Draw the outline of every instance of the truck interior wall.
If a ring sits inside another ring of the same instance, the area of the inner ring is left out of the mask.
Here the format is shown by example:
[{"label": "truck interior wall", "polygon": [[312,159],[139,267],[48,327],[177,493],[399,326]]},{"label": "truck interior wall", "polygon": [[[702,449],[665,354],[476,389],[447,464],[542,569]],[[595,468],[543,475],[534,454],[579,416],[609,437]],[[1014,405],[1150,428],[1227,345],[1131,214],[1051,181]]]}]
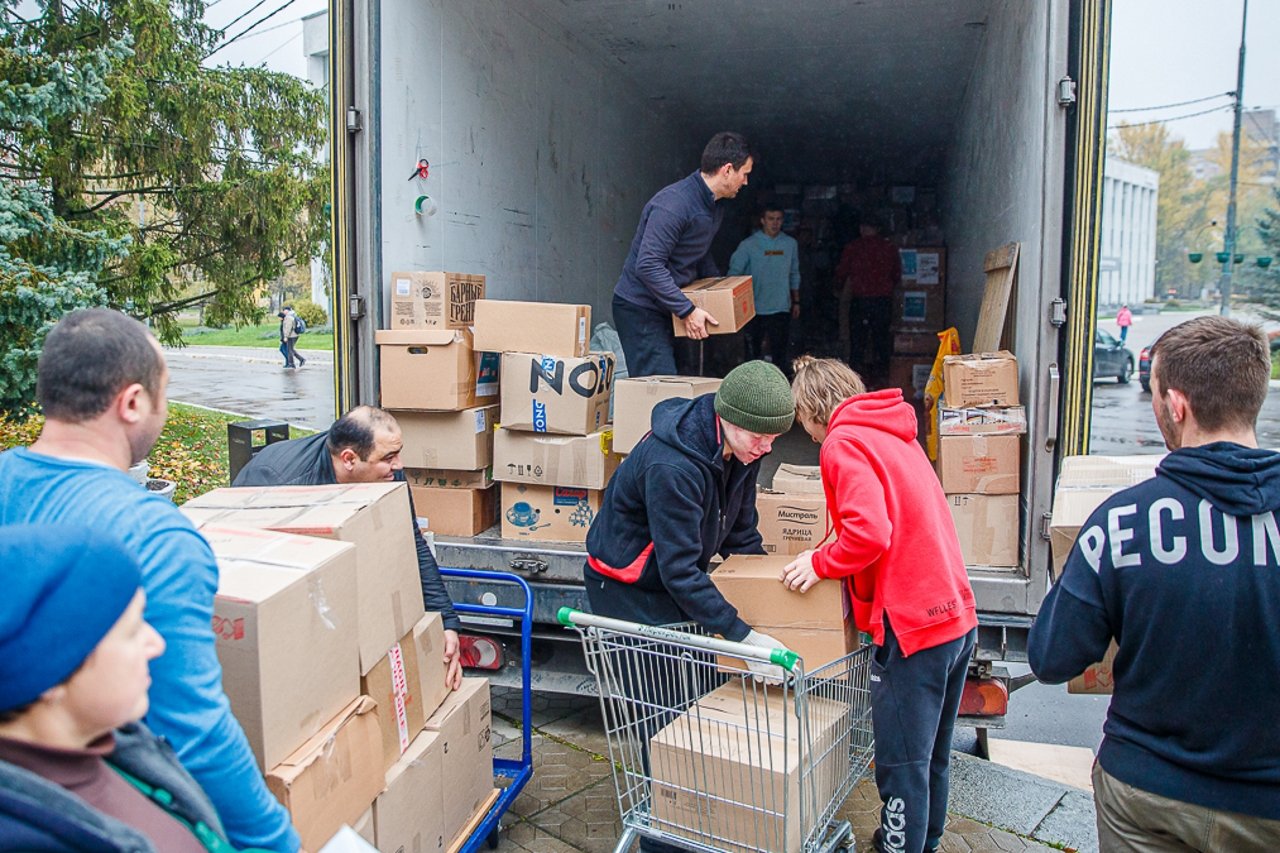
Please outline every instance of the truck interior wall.
[{"label": "truck interior wall", "polygon": [[[985,34],[965,92],[955,139],[950,151],[941,192],[943,225],[949,247],[947,318],[961,333],[961,344],[967,351],[972,344],[984,291],[983,259],[987,252],[1011,241],[1020,242],[1019,289],[1026,299],[1036,299],[1044,245],[1045,171],[1047,152],[1045,109],[1050,93],[1046,87],[1046,64],[1049,60],[1048,19],[1052,3],[1028,3],[1021,0],[995,0],[986,19]],[[1037,318],[1022,310],[1015,327],[1015,342],[1033,343],[1038,329]],[[1025,360],[1030,352],[1018,354]]]},{"label": "truck interior wall", "polygon": [[[486,274],[489,295],[497,298],[590,303],[598,319],[608,319],[610,294],[633,235],[639,211],[653,191],[694,168],[700,146],[648,101],[642,91],[551,19],[529,14],[520,3],[435,1],[384,4],[381,19],[382,165],[395,173],[375,178],[382,190],[382,281],[396,269],[443,269]],[[433,216],[415,215],[414,201],[421,194],[429,195],[439,208]],[[427,181],[407,180],[419,158],[431,161]]]}]

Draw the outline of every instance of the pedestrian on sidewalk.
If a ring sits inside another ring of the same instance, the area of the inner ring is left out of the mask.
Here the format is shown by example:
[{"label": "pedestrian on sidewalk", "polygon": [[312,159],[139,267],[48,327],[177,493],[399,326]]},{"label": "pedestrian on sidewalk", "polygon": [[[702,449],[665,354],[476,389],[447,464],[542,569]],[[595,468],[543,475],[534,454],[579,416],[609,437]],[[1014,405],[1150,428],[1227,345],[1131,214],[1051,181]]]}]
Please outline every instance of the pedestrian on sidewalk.
[{"label": "pedestrian on sidewalk", "polygon": [[968,665],[977,638],[975,601],[946,499],[918,438],[916,414],[897,388],[866,393],[862,378],[840,360],[805,357],[796,360],[793,387],[797,419],[820,447],[821,474],[835,540],[800,555],[784,569],[781,580],[792,590],[805,592],[821,579],[844,579],[858,629],[870,633],[874,644],[870,679],[876,782],[883,805],[873,842],[876,850],[909,853],[938,850],[944,830],[949,789],[949,765],[953,733]]},{"label": "pedestrian on sidewalk", "polygon": [[1129,329],[1133,322],[1133,318],[1129,306],[1126,304],[1121,307],[1117,314],[1115,321],[1119,329],[1120,335],[1120,341],[1123,346],[1126,341]]},{"label": "pedestrian on sidewalk", "polygon": [[1152,347],[1151,386],[1154,416],[1170,452],[1151,479],[1110,496],[1085,522],[1060,577],[1044,601],[1029,638],[1029,662],[1039,681],[1062,684],[1101,660],[1114,639],[1114,690],[1092,776],[1101,851],[1280,851],[1280,677],[1280,527],[1280,454],[1256,447],[1255,423],[1268,391],[1271,365],[1266,337],[1260,328],[1216,315],[1180,323],[1163,334]]},{"label": "pedestrian on sidewalk", "polygon": [[306,361],[296,349],[296,344],[299,337],[297,318],[291,306],[285,305],[279,315],[281,317],[280,334],[286,360],[285,369],[293,369],[305,365]]}]

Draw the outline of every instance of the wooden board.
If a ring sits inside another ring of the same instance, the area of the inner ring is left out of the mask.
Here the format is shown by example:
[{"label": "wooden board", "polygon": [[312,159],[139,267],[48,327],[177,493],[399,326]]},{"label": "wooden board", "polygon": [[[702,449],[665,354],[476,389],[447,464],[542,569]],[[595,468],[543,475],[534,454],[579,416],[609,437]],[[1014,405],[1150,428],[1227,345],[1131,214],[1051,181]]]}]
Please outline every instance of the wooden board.
[{"label": "wooden board", "polygon": [[1087,791],[1092,791],[1091,775],[1094,758],[1092,750],[1086,748],[998,739],[992,736],[988,742],[989,755],[992,762]]},{"label": "wooden board", "polygon": [[495,788],[476,813],[451,844],[449,848],[449,853],[455,853],[463,847],[487,815],[500,795],[500,790]]},{"label": "wooden board", "polygon": [[987,253],[983,263],[986,277],[983,299],[971,351],[975,353],[993,352],[1010,347],[1010,331],[1007,320],[1015,285],[1020,244],[1013,242]]}]

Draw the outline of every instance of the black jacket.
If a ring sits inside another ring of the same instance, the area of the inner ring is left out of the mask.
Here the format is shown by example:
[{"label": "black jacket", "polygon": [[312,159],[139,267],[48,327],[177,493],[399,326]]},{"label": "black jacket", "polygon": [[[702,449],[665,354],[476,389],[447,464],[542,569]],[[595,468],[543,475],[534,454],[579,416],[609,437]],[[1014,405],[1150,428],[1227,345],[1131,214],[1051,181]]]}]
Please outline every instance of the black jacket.
[{"label": "black jacket", "polygon": [[1105,770],[1122,782],[1162,796],[1211,808],[1280,820],[1280,630],[1280,454],[1223,442],[1173,451],[1160,465],[1155,478],[1111,496],[1084,524],[1060,578],[1046,598],[1030,634],[1029,661],[1037,677],[1049,683],[1065,682],[1102,657],[1113,637],[1119,648],[1113,664],[1114,690],[1097,759]]},{"label": "black jacket", "polygon": [[[328,449],[326,431],[307,437],[269,444],[257,452],[249,463],[240,471],[232,485],[236,487],[289,485],[336,485],[337,481]],[[438,566],[418,526],[411,491],[409,497],[410,515],[419,568],[424,605],[427,611],[441,612],[444,629],[458,631],[461,625],[439,572]],[[401,469],[394,474],[397,482],[407,481]]]},{"label": "black jacket", "polygon": [[[589,556],[597,562],[617,569],[634,563],[651,543],[654,547],[634,584],[609,583],[610,594],[627,597],[633,607],[643,600],[670,601],[672,614],[695,622],[731,640],[741,641],[751,630],[709,580],[707,570],[714,555],[764,554],[755,503],[759,459],[746,467],[733,458],[725,459],[719,423],[713,407],[713,393],[690,400],[679,399],[660,402],[652,414],[653,430],[620,465],[606,489],[601,508],[589,530],[586,543]],[[660,618],[651,607],[630,616],[634,622]],[[589,566],[584,570],[590,593],[593,580],[598,587],[603,576]],[[625,616],[625,610],[607,614]]]}]

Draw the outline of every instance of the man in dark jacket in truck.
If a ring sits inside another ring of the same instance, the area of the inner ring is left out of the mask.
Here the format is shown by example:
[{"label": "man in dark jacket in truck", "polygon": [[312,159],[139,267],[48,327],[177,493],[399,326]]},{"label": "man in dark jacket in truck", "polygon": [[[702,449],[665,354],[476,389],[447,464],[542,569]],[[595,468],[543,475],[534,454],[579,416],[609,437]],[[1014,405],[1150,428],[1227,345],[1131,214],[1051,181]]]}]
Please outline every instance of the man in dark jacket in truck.
[{"label": "man in dark jacket in truck", "polygon": [[[328,485],[387,481],[406,482],[400,455],[403,444],[400,429],[392,414],[374,406],[360,406],[347,413],[323,433],[264,446],[239,473],[232,485],[236,487],[296,485]],[[445,636],[446,681],[451,689],[459,688],[462,676],[458,632],[460,624],[434,558],[418,526],[410,493],[410,517],[418,560],[425,610],[441,612]]]},{"label": "man in dark jacket in truck", "polygon": [[1029,660],[1039,680],[1061,684],[1101,659],[1115,638],[1114,691],[1093,776],[1100,846],[1103,851],[1259,851],[1280,849],[1280,678],[1280,524],[1280,454],[1257,448],[1254,424],[1268,392],[1271,364],[1266,339],[1260,329],[1214,315],[1188,321],[1165,332],[1152,348],[1152,401],[1155,417],[1171,453],[1160,463],[1154,478],[1109,497],[1085,523],[1060,578],[1044,602],[1030,636]]},{"label": "man in dark jacket in truck", "polygon": [[630,377],[676,374],[672,316],[682,320],[689,338],[699,340],[708,337],[708,325],[719,325],[715,318],[694,304],[679,290],[696,279],[720,274],[709,252],[724,215],[721,200],[734,198],[747,181],[754,164],[747,141],[740,133],[722,132],[713,137],[702,152],[699,170],[659,191],[645,206],[621,274],[615,288],[612,306],[615,325],[621,340]]}]

